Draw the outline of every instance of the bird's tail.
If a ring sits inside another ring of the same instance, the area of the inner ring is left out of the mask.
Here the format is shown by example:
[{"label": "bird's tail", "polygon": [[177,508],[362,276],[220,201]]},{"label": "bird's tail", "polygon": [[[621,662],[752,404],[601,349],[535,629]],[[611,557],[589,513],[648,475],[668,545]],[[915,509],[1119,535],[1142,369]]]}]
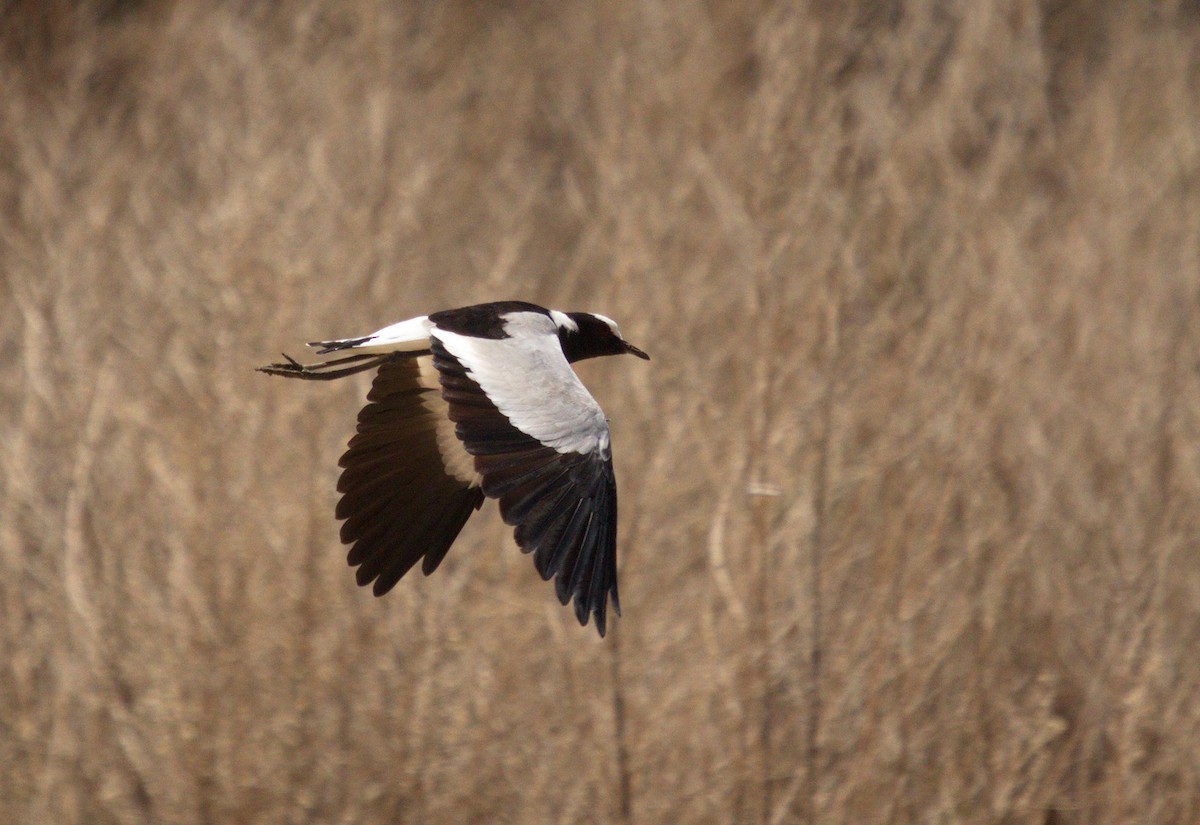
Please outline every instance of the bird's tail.
[{"label": "bird's tail", "polygon": [[382,364],[390,355],[360,354],[333,360],[311,364],[301,364],[286,354],[282,354],[286,361],[282,363],[276,363],[257,368],[258,370],[267,374],[309,380],[333,380],[376,368]]}]

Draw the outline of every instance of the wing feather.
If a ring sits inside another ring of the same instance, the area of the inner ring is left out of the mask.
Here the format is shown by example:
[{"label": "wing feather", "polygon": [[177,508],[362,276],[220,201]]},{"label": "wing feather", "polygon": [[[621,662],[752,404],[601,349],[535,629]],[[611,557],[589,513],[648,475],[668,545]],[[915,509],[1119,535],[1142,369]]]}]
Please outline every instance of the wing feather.
[{"label": "wing feather", "polygon": [[338,482],[340,498],[335,515],[343,520],[341,539],[352,546],[347,555],[349,564],[357,567],[356,578],[360,585],[372,584],[376,596],[388,592],[419,560],[426,575],[437,568],[472,512],[480,507],[484,497],[474,477],[465,478],[461,466],[466,457],[457,458],[450,448],[461,453],[461,444],[438,431],[448,429],[448,409],[441,397],[429,353],[396,355],[383,360],[368,396],[368,403],[359,414],[357,429],[339,463],[343,470]]},{"label": "wing feather", "polygon": [[[524,412],[528,429],[502,411],[477,380],[475,358],[487,358],[485,346],[504,346],[505,341],[478,339],[469,346],[455,346],[465,356],[461,359],[449,348],[436,328],[431,335],[431,351],[457,433],[482,478],[482,493],[499,500],[501,515],[524,552],[532,553],[536,569],[545,580],[555,576],[555,592],[563,605],[574,599],[575,614],[581,625],[593,618],[601,637],[606,633],[606,612],[609,601],[619,616],[616,564],[616,493],[609,447],[609,433],[601,412],[558,349],[557,360],[547,364],[545,347],[508,346],[502,351],[508,383],[516,387],[527,376],[542,376],[525,384],[552,388],[553,395],[542,400],[562,420],[552,421],[527,398],[511,405]],[[552,444],[543,443],[533,432],[551,433]],[[494,363],[487,369],[496,374],[500,368]],[[551,379],[544,378],[547,370],[554,371]]]}]

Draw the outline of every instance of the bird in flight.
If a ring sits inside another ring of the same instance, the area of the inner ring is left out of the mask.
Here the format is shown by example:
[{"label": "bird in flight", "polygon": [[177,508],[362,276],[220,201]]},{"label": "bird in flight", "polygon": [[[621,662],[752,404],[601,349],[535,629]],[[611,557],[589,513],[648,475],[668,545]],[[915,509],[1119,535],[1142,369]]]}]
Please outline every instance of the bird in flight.
[{"label": "bird in flight", "polygon": [[572,600],[581,626],[592,616],[601,638],[605,633],[607,600],[619,616],[616,563],[617,502],[609,430],[602,410],[569,365],[588,358],[629,353],[648,360],[650,356],[623,339],[614,320],[598,314],[558,312],[525,302],[505,301],[448,310],[399,322],[367,336],[309,343],[329,359],[305,365],[291,359],[259,368],[264,373],[308,380],[329,380],[377,369],[353,437],[341,459],[336,516],[343,521],[340,534],[359,585],[372,584],[376,597],[388,592],[419,560],[426,576],[436,570],[472,512],[480,508],[485,497],[498,499],[501,516],[544,580],[555,577],[556,594],[563,605]]}]

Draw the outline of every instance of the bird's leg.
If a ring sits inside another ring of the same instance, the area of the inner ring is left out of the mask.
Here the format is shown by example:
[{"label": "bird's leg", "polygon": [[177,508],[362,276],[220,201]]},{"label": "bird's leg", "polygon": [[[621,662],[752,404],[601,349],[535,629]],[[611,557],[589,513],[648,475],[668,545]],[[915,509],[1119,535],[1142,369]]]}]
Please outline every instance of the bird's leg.
[{"label": "bird's leg", "polygon": [[[386,357],[375,354],[360,354],[330,361],[303,365],[285,353],[283,357],[287,361],[256,368],[267,374],[309,380],[332,380],[374,368],[380,365]],[[345,364],[354,364],[340,369],[331,369]]]}]

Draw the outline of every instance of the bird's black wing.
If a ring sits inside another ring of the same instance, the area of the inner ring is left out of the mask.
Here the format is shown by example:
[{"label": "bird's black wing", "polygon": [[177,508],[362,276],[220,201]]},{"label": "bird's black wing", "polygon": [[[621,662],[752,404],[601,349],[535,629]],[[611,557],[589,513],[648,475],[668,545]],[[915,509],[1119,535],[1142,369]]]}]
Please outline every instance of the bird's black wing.
[{"label": "bird's black wing", "polygon": [[606,423],[598,406],[569,367],[553,334],[532,340],[472,338],[435,330],[431,338],[434,365],[440,374],[442,392],[458,435],[482,477],[483,493],[498,500],[503,521],[515,527],[515,539],[524,552],[531,553],[542,579],[555,578],[556,592],[561,604],[573,599],[576,617],[585,626],[592,615],[601,636],[605,634],[607,600],[619,616],[616,561],[617,498]]},{"label": "bird's black wing", "polygon": [[339,463],[343,469],[337,488],[342,495],[335,515],[345,520],[340,530],[343,543],[352,544],[347,561],[357,567],[356,578],[360,586],[373,582],[376,596],[386,593],[421,559],[426,576],[436,569],[472,512],[480,507],[484,497],[470,459],[455,436],[447,405],[440,395],[438,377],[429,354],[413,355],[405,353],[385,358],[373,382],[366,406],[359,412],[357,429]]}]

